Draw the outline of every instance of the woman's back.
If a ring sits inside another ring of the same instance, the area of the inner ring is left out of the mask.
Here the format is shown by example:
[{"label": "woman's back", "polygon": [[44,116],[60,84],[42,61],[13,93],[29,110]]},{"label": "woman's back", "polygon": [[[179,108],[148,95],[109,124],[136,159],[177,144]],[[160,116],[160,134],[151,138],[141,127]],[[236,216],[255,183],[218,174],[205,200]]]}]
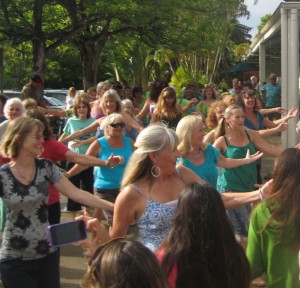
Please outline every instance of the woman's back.
[{"label": "woman's back", "polygon": [[[265,200],[264,202],[258,205],[253,213],[252,212],[248,237],[247,256],[250,262],[252,278],[258,277],[266,271],[266,278],[268,285],[267,287],[287,287],[291,288],[300,286],[299,277],[299,254],[297,249],[292,249],[291,247],[296,236],[296,231],[295,222],[293,221],[286,227],[287,229],[284,237],[279,241],[282,225],[275,220],[265,229],[265,225],[266,225],[274,207],[268,205]],[[261,247],[264,248],[258,251],[257,247]]]}]

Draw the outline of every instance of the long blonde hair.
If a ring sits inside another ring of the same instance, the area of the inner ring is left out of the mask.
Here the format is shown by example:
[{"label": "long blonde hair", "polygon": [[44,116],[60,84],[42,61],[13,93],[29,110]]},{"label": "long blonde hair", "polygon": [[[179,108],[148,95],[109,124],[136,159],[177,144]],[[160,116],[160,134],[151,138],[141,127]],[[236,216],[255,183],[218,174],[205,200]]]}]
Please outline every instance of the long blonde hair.
[{"label": "long blonde hair", "polygon": [[[178,148],[182,156],[186,156],[191,152],[193,151],[192,142],[192,136],[195,129],[200,125],[204,125],[203,122],[202,117],[199,115],[190,115],[183,117],[179,122],[176,129],[176,133],[179,139],[179,143]],[[201,150],[203,151],[207,148],[207,144],[203,143]]]},{"label": "long blonde hair", "polygon": [[166,124],[159,123],[155,123],[150,125],[141,132],[138,136],[135,143],[136,150],[135,150],[126,166],[122,182],[122,188],[123,188],[132,183],[138,181],[147,181],[152,182],[153,178],[151,171],[153,164],[149,156],[150,153],[154,152],[158,152],[165,148],[172,150],[176,148],[178,144],[178,138],[174,130],[167,128]]},{"label": "long blonde hair", "polygon": [[216,139],[221,136],[225,135],[226,133],[225,129],[226,121],[227,120],[232,116],[232,112],[237,109],[241,109],[239,110],[243,111],[242,107],[239,105],[236,104],[228,106],[225,110],[223,119],[220,120],[218,126],[216,130]]}]

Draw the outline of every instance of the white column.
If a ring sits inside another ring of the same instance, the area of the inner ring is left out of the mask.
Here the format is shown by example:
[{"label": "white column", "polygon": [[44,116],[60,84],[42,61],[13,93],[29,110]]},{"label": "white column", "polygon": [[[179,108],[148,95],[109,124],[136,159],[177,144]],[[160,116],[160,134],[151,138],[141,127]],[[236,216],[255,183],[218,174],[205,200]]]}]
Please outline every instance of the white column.
[{"label": "white column", "polygon": [[[287,108],[288,104],[287,98],[288,92],[288,59],[288,14],[286,9],[281,8],[281,86],[282,84],[281,103],[282,107],[283,107]],[[282,133],[281,140],[282,148],[287,148],[288,142],[288,134],[289,133],[286,132]]]},{"label": "white column", "polygon": [[[298,9],[291,9],[291,21],[289,37],[290,49],[291,54],[290,61],[288,69],[288,96],[287,94],[288,107],[289,109],[298,107],[299,91],[299,26]],[[292,147],[297,143],[297,139],[295,130],[297,119],[289,119],[288,136],[288,147]]]},{"label": "white column", "polygon": [[259,48],[259,80],[261,83],[265,81],[266,81],[266,52],[265,45],[264,43],[260,43]]}]

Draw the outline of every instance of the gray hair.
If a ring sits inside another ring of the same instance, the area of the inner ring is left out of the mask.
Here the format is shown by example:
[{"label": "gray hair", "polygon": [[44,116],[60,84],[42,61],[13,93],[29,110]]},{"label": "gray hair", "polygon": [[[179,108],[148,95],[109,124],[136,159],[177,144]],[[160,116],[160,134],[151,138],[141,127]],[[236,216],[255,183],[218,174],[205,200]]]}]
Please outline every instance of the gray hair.
[{"label": "gray hair", "polygon": [[126,167],[122,183],[122,188],[138,180],[146,180],[150,181],[153,177],[151,174],[151,167],[154,165],[150,159],[149,154],[159,152],[165,148],[172,150],[176,149],[178,145],[179,141],[177,136],[174,130],[167,128],[166,124],[159,123],[155,123],[150,125],[141,132],[138,136],[136,140],[135,145],[136,149],[130,159]]},{"label": "gray hair", "polygon": [[8,100],[7,101],[3,109],[4,114],[7,119],[9,118],[9,114],[10,108],[13,104],[17,104],[20,108],[21,114],[22,112],[22,115],[25,110],[25,108],[22,102],[19,98],[15,97],[16,98],[12,98]]}]

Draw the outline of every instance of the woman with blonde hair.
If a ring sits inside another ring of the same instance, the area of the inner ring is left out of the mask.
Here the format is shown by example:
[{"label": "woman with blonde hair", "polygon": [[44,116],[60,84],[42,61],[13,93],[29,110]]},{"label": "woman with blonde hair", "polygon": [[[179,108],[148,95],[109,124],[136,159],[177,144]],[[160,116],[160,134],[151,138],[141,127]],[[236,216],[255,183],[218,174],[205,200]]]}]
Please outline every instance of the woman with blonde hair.
[{"label": "woman with blonde hair", "polygon": [[70,87],[67,94],[66,99],[66,110],[67,110],[73,107],[74,99],[75,99],[76,91],[75,87]]},{"label": "woman with blonde hair", "polygon": [[226,96],[225,94],[222,101],[228,106],[236,104],[239,104],[239,98],[237,94],[227,94]]},{"label": "woman with blonde hair", "polygon": [[[111,89],[106,91],[101,98],[100,106],[105,116],[98,119],[90,125],[73,133],[69,135],[63,139],[63,143],[69,141],[73,140],[87,134],[96,132],[99,127],[99,131],[97,133],[97,137],[100,137],[104,135],[104,124],[103,120],[109,115],[113,113],[121,113],[122,109],[122,103],[118,94],[115,90]],[[130,116],[123,112],[123,115],[125,123],[132,127],[138,129],[139,132],[143,128],[134,121]]]},{"label": "woman with blonde hair", "polygon": [[109,90],[112,89],[112,85],[109,83],[103,82],[99,82],[96,88],[96,99],[90,103],[91,107],[91,117],[96,118],[94,119],[99,119],[105,116],[105,115],[102,110],[101,103],[101,99],[104,93]]},{"label": "woman with blonde hair", "polygon": [[176,133],[178,135],[179,141],[178,149],[181,154],[180,160],[182,164],[194,172],[202,179],[214,187],[216,187],[218,174],[217,167],[230,168],[236,167],[254,162],[262,156],[262,153],[257,152],[252,155],[248,154],[242,159],[225,158],[219,151],[210,144],[204,142],[205,126],[202,121],[201,116],[193,115],[189,115],[181,119],[177,126]]},{"label": "woman with blonde hair", "polygon": [[[130,99],[126,99],[122,100],[122,112],[127,114],[135,121],[140,125],[142,126],[143,125],[142,121],[137,119],[135,115],[135,109],[133,103]],[[136,129],[128,125],[127,124],[125,131],[126,136],[130,137],[131,139],[135,141],[139,133],[140,132]]]},{"label": "woman with blonde hair", "polygon": [[[255,153],[257,149],[263,152],[276,156],[280,155],[281,151],[280,149],[271,145],[262,139],[257,132],[250,130],[245,130],[244,123],[244,113],[242,107],[238,105],[229,105],[224,112],[224,118],[220,120],[216,135],[218,137],[213,146],[218,149],[226,158],[233,158],[237,159],[245,157],[249,149],[251,154]],[[254,188],[257,181],[256,163],[255,162],[236,168],[224,169],[220,179],[222,187],[222,191],[252,191]],[[248,231],[248,222],[250,209],[250,205],[228,211],[230,217],[235,227],[236,232],[239,237],[243,238],[247,237]]]}]

